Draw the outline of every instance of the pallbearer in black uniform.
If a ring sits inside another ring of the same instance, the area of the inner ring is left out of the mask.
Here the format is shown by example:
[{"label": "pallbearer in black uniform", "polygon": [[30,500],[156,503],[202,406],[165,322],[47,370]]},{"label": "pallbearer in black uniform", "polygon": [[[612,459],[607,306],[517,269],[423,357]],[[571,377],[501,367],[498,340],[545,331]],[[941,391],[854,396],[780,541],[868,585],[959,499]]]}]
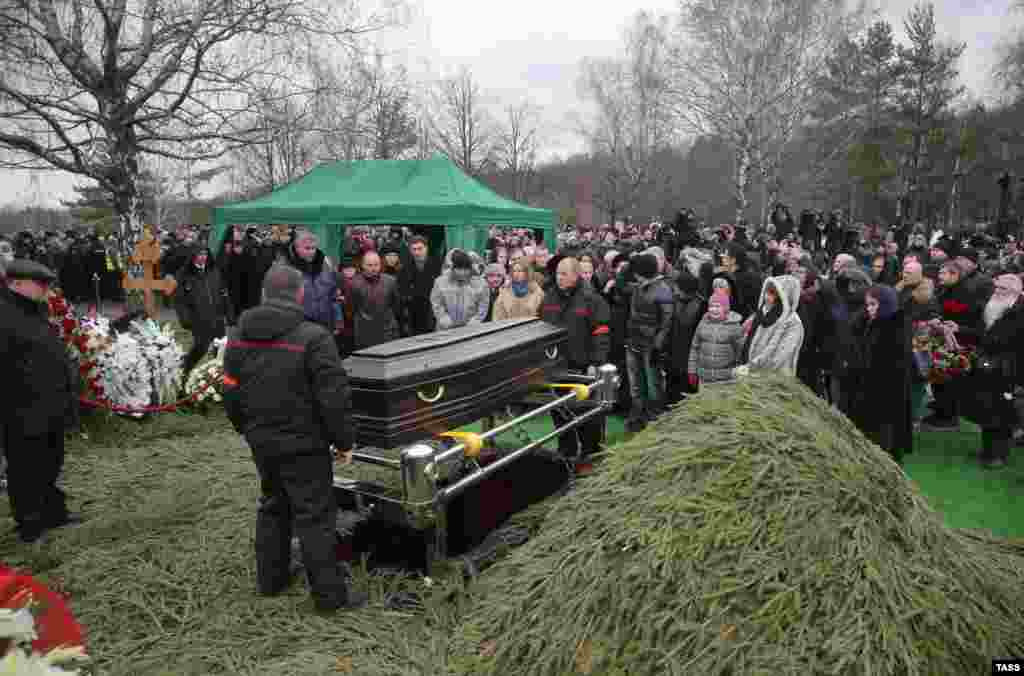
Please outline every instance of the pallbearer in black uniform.
[{"label": "pallbearer in black uniform", "polygon": [[[608,325],[610,314],[606,301],[589,285],[579,283],[579,261],[574,258],[565,258],[558,265],[556,271],[556,282],[545,295],[540,314],[544,321],[568,329],[568,364],[570,371],[584,372],[596,377],[597,367],[607,362],[610,343]],[[590,454],[599,450],[604,422],[603,417],[598,416],[559,437],[559,451],[567,457]],[[557,410],[552,410],[552,417],[556,426],[562,426],[568,421],[565,415]]]}]

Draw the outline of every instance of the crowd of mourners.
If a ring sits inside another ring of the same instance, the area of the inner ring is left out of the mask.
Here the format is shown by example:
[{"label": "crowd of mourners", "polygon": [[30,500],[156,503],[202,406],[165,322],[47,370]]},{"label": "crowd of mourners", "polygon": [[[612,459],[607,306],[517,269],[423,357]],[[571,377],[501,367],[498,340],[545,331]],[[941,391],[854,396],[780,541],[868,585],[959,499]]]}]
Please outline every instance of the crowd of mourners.
[{"label": "crowd of mourners", "polygon": [[[162,236],[161,274],[178,278],[173,304],[181,324],[194,334],[184,367],[189,372],[244,311],[260,304],[264,275],[278,261],[302,271],[305,280],[304,315],[332,332],[340,355],[402,337],[510,318],[540,317],[565,324],[568,309],[593,319],[594,332],[570,330],[574,367],[584,370],[608,360],[625,376],[618,406],[632,432],[700,388],[767,370],[791,374],[844,412],[864,433],[899,460],[912,449],[914,429],[956,430],[962,415],[976,421],[984,431],[976,459],[986,466],[1002,466],[1017,435],[1018,333],[1024,319],[1021,283],[1024,255],[1013,236],[996,237],[983,230],[948,237],[921,224],[892,228],[843,223],[840,215],[805,211],[797,223],[781,205],[765,227],[707,227],[685,209],[669,224],[561,227],[554,247],[545,245],[542,231],[523,228],[493,228],[483,253],[453,249],[442,260],[431,249],[431,227],[348,228],[340,261],[327,256],[314,233],[300,228],[233,227],[216,253],[207,247],[207,229],[184,226]],[[0,242],[0,254],[37,260],[56,271],[70,299],[119,298],[121,266],[111,242],[90,234],[22,235]],[[972,375],[934,383],[912,348],[913,335],[924,325],[945,334],[960,347],[974,348],[981,357]]]}]

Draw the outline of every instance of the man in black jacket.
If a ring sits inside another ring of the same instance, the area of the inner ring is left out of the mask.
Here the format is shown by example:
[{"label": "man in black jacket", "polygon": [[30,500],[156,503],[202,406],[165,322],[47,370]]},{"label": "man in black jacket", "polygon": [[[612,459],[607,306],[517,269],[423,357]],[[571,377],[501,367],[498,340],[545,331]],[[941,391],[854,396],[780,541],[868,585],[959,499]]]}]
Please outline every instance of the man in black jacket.
[{"label": "man in black jacket", "polygon": [[402,265],[397,279],[402,308],[403,335],[414,336],[433,332],[436,324],[430,298],[436,279],[440,276],[442,265],[440,260],[429,255],[428,245],[425,237],[418,235],[410,239],[409,248],[412,260]]},{"label": "man in black jacket", "polygon": [[209,250],[195,246],[190,252],[189,262],[179,274],[174,295],[174,308],[181,326],[192,332],[192,347],[184,359],[182,382],[186,381],[191,370],[207,353],[214,339],[224,337],[226,325],[233,323],[233,308],[218,266],[209,264]]},{"label": "man in black jacket", "polygon": [[[609,309],[605,300],[588,286],[579,283],[579,262],[573,258],[565,258],[557,266],[555,286],[546,292],[541,309],[541,318],[548,323],[567,328],[568,333],[567,358],[569,370],[596,375],[597,367],[607,362],[609,349]],[[599,415],[559,437],[559,450],[566,458],[598,452],[604,422]],[[566,424],[569,419],[555,408],[551,413],[556,428]]]},{"label": "man in black jacket", "polygon": [[50,329],[44,304],[50,283],[56,281],[56,273],[33,261],[15,260],[6,266],[6,285],[0,289],[0,380],[13,394],[0,409],[0,424],[4,437],[10,505],[20,538],[26,542],[34,542],[47,530],[78,522],[67,510],[65,494],[55,485],[64,462],[64,435],[66,427],[73,425],[77,416],[77,370],[70,363],[62,341]]},{"label": "man in black jacket", "polygon": [[264,278],[264,304],[245,313],[230,335],[224,362],[225,407],[232,424],[250,446],[260,477],[262,490],[256,528],[257,583],[260,594],[276,595],[288,587],[293,523],[301,545],[303,559],[316,609],[327,612],[363,604],[366,597],[349,589],[336,557],[336,504],[333,497],[332,445],[350,462],[353,440],[350,413],[350,387],[332,336],[324,327],[303,318],[304,276],[297,270],[285,265],[274,265]]}]

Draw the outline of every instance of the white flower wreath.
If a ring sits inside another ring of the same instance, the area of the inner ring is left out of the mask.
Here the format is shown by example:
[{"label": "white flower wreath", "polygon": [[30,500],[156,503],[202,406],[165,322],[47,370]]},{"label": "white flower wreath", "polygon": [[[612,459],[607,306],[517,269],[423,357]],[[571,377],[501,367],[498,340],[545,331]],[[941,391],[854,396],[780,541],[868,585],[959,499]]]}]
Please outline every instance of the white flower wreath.
[{"label": "white flower wreath", "polygon": [[[154,404],[166,404],[174,400],[180,384],[183,352],[168,327],[162,327],[152,320],[134,321],[129,331],[117,334],[112,344],[97,355],[98,382],[102,386],[105,396],[114,405],[135,408],[143,408]],[[104,327],[109,333],[109,322]],[[103,335],[97,324],[97,333]]]}]

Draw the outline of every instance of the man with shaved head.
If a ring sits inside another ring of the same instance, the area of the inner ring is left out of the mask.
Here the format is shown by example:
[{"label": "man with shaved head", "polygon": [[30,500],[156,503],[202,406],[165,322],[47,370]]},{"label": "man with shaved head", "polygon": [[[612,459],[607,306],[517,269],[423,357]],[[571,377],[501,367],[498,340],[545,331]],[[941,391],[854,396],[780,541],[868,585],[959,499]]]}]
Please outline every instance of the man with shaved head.
[{"label": "man with shaved head", "polygon": [[1024,332],[1024,286],[1020,277],[1014,274],[1002,274],[995,279],[992,297],[985,304],[983,312],[983,331],[979,343],[979,352],[990,366],[984,369],[982,377],[973,379],[980,391],[968,393],[964,399],[965,415],[982,428],[982,443],[976,458],[983,467],[1004,467],[1008,460],[1009,449],[1013,444],[1013,430],[1017,423],[1017,414],[1014,406],[1013,393],[1024,365],[1024,341],[1020,340]]},{"label": "man with shaved head", "polygon": [[[596,375],[597,367],[607,362],[610,343],[609,336],[609,308],[606,302],[594,289],[592,285],[580,283],[580,265],[576,258],[568,257],[561,260],[556,268],[555,283],[546,293],[541,306],[540,317],[547,322],[568,329],[567,356],[570,371],[587,373],[592,376]],[[559,450],[565,457],[574,458],[599,451],[604,421],[598,416],[559,437]],[[569,419],[556,409],[551,412],[556,428],[564,425]]]},{"label": "man with shaved head", "polygon": [[353,277],[350,294],[354,329],[354,349],[359,350],[400,338],[400,327],[398,319],[401,315],[401,303],[396,279],[390,275],[382,273],[382,262],[379,254],[374,251],[367,251],[362,258],[362,271]]}]

